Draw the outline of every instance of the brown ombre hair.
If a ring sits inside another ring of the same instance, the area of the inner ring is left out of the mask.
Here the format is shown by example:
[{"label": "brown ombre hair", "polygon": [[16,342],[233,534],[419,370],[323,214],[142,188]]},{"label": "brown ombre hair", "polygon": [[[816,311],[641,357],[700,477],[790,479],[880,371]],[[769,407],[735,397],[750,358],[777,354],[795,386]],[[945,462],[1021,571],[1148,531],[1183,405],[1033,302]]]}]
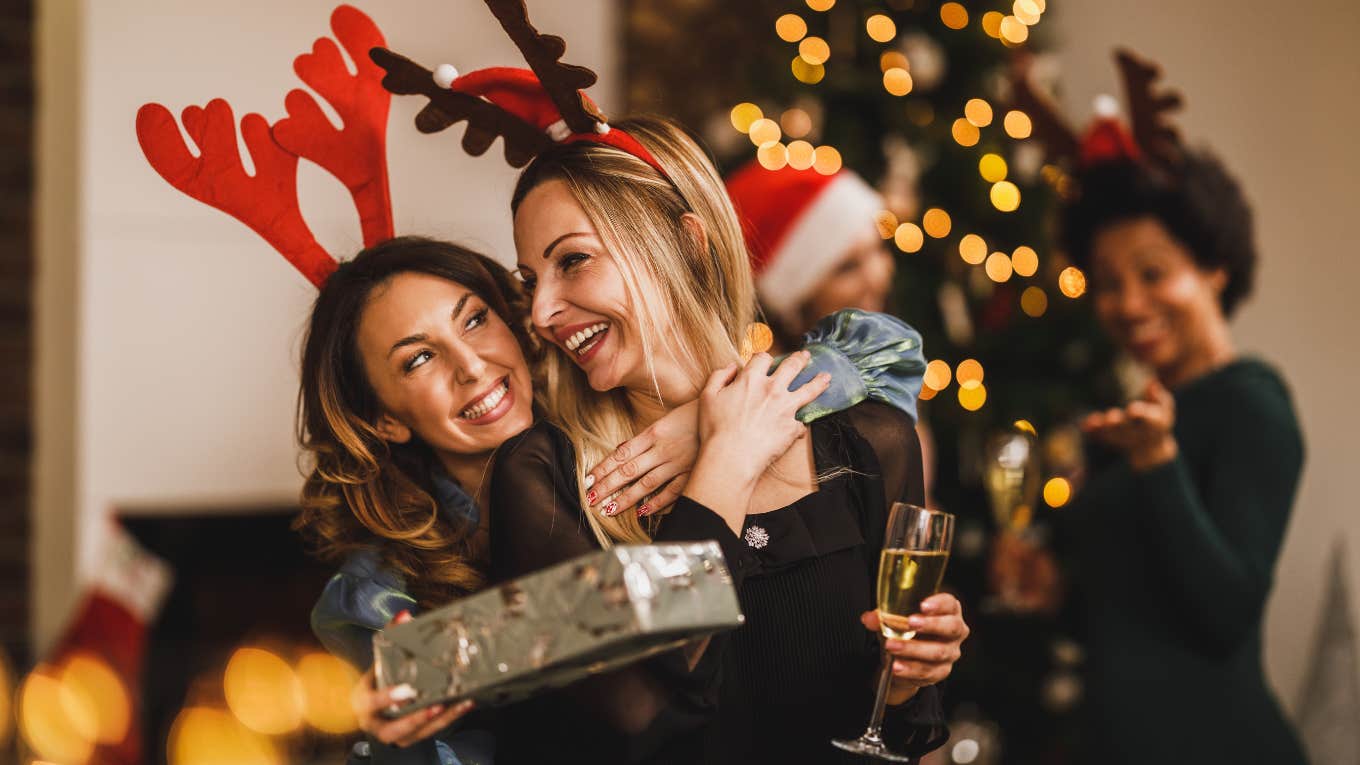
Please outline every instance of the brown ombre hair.
[{"label": "brown ombre hair", "polygon": [[337,268],[323,286],[314,305],[304,343],[296,425],[299,441],[310,463],[301,498],[302,511],[293,524],[321,559],[340,560],[360,548],[377,548],[385,565],[405,578],[406,588],[424,608],[479,589],[484,579],[469,525],[440,512],[432,491],[430,472],[437,460],[433,450],[417,438],[401,445],[384,441],[375,426],[382,409],[359,356],[356,337],[361,318],[372,292],[400,273],[422,273],[455,282],[473,291],[511,328],[529,364],[536,346],[528,333],[528,308],[519,284],[505,268],[485,256],[455,244],[418,237],[398,237],[366,249]]}]

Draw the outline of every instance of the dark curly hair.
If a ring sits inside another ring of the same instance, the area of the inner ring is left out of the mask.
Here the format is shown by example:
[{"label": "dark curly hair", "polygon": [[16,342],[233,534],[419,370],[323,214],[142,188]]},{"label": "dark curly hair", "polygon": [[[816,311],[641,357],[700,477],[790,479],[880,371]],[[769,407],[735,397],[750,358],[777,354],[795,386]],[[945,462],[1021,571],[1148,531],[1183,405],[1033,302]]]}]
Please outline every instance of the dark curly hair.
[{"label": "dark curly hair", "polygon": [[537,350],[528,330],[528,304],[516,279],[493,259],[457,245],[409,235],[379,243],[340,265],[324,284],[313,308],[303,350],[297,421],[298,439],[312,462],[302,491],[301,512],[292,524],[322,560],[339,561],[357,549],[377,547],[385,565],[403,576],[408,589],[422,607],[434,606],[481,588],[484,575],[470,529],[439,512],[429,476],[436,456],[419,438],[404,444],[388,444],[373,425],[381,409],[357,352],[356,335],[364,307],[373,291],[400,273],[424,273],[458,283],[471,289],[510,327],[530,365]]},{"label": "dark curly hair", "polygon": [[1062,211],[1060,238],[1070,258],[1077,266],[1089,271],[1093,241],[1102,230],[1111,225],[1143,217],[1156,218],[1188,250],[1199,267],[1206,270],[1223,269],[1228,279],[1219,301],[1227,317],[1252,291],[1257,260],[1252,211],[1239,184],[1215,156],[1203,151],[1185,151],[1183,165],[1168,174],[1137,161],[1102,162],[1076,175],[1078,194]]}]

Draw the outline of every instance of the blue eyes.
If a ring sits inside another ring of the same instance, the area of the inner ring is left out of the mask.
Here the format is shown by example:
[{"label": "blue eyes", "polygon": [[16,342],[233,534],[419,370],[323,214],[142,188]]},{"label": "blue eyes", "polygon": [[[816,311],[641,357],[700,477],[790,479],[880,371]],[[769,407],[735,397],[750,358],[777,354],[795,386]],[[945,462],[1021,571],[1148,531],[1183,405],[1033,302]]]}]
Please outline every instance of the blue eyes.
[{"label": "blue eyes", "polygon": [[[422,366],[433,358],[433,352],[427,349],[423,349],[416,352],[405,361],[402,368],[404,373],[410,373]],[[490,308],[482,307],[468,317],[463,326],[463,332],[471,331],[486,324]]]}]

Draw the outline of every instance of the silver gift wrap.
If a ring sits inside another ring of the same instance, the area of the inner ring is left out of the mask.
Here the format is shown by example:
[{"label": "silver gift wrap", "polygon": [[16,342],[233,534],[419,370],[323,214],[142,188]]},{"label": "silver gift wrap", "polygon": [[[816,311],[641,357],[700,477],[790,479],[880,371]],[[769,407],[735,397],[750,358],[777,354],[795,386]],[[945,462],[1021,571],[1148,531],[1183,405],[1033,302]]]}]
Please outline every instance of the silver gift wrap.
[{"label": "silver gift wrap", "polygon": [[408,683],[418,692],[414,702],[401,708],[402,715],[432,704],[473,698],[482,706],[500,705],[570,683],[741,624],[743,618],[723,555],[715,542],[623,546],[592,553],[475,594],[403,624],[388,627],[373,637],[375,676],[379,688]]}]

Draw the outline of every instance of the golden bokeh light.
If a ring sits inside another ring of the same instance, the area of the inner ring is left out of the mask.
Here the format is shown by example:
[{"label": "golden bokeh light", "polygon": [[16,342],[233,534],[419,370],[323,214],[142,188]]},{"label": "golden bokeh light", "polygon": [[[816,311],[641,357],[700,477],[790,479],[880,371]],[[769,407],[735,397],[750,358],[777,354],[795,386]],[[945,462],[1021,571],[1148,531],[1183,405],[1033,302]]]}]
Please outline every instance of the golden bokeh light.
[{"label": "golden bokeh light", "polygon": [[978,128],[965,118],[959,118],[954,121],[951,131],[953,137],[961,146],[968,147],[976,145],[981,137]]},{"label": "golden bokeh light", "polygon": [[266,650],[250,647],[244,647],[237,650],[228,661],[223,678],[223,690],[228,707],[242,724],[254,731],[270,735],[277,735],[293,731],[300,727],[302,721],[303,689],[293,669],[280,657]]},{"label": "golden bokeh light", "polygon": [[[82,734],[80,723],[72,719],[69,710],[72,700],[64,697],[63,689],[55,669],[47,665],[40,665],[27,676],[18,694],[18,717],[20,731],[32,750],[42,758],[56,762],[80,765],[88,761],[94,749],[94,739]],[[84,710],[82,714],[91,715],[93,710]]]},{"label": "golden bokeh light", "polygon": [[808,112],[799,108],[791,108],[783,112],[780,117],[779,124],[784,134],[794,139],[802,139],[812,131],[812,118]]},{"label": "golden bokeh light", "polygon": [[1020,300],[1021,309],[1028,316],[1035,318],[1043,316],[1048,306],[1048,298],[1046,292],[1038,286],[1030,286],[1023,291]]},{"label": "golden bokeh light", "polygon": [[763,168],[773,171],[783,169],[788,163],[788,150],[786,146],[778,141],[762,144],[757,151],[757,160]]},{"label": "golden bokeh light", "polygon": [[763,113],[759,106],[748,102],[743,102],[733,107],[730,113],[730,121],[734,128],[741,133],[748,133],[755,122],[763,118]]},{"label": "golden bokeh light", "polygon": [[1065,296],[1074,299],[1084,294],[1086,290],[1086,277],[1080,269],[1074,266],[1069,266],[1060,273],[1058,280],[1059,291]]},{"label": "golden bokeh light", "polygon": [[1003,252],[994,252],[986,260],[985,269],[986,273],[991,280],[998,283],[1003,283],[1009,280],[1013,273],[1013,267],[1009,256]]},{"label": "golden bokeh light", "polygon": [[1000,35],[1002,39],[1009,43],[1017,45],[1023,43],[1028,39],[1029,31],[1028,27],[1013,16],[1007,16],[1002,19],[1000,26]]},{"label": "golden bokeh light", "polygon": [[966,102],[964,109],[965,118],[973,125],[979,128],[989,126],[993,119],[993,112],[989,103],[981,98],[973,98]]},{"label": "golden bokeh light", "polygon": [[807,26],[805,21],[796,14],[789,13],[781,16],[777,19],[775,24],[776,32],[780,39],[790,43],[797,42],[804,38],[807,33]]},{"label": "golden bokeh light", "polygon": [[962,259],[971,265],[977,265],[983,263],[987,257],[987,245],[984,239],[976,234],[966,234],[959,242],[959,252]]},{"label": "golden bokeh light", "polygon": [[748,133],[751,142],[757,146],[762,146],[768,143],[779,141],[782,135],[779,125],[774,120],[762,117],[751,124]]},{"label": "golden bokeh light", "polygon": [[1017,140],[1028,138],[1032,133],[1032,122],[1028,115],[1018,110],[1012,110],[1007,112],[1003,120],[1003,124],[1006,134]]},{"label": "golden bokeh light", "polygon": [[891,68],[883,73],[882,79],[885,90],[893,96],[904,96],[911,92],[914,83],[911,76],[906,69],[898,68]]},{"label": "golden bokeh light", "polygon": [[983,29],[986,34],[994,38],[1001,38],[1001,25],[1005,15],[996,11],[990,11],[983,15],[981,23]]},{"label": "golden bokeh light", "polygon": [[1037,431],[1033,424],[1028,420],[1024,419],[1020,419],[1013,422],[1012,426],[1017,430],[1026,433],[1031,436],[1037,437]]},{"label": "golden bokeh light", "polygon": [[833,147],[824,145],[816,148],[813,169],[824,175],[831,175],[840,171],[842,164],[842,158],[838,150]]},{"label": "golden bokeh light", "polygon": [[955,370],[955,378],[961,386],[972,386],[976,384],[981,384],[984,378],[984,369],[980,362],[975,359],[970,358],[962,361],[958,364]]},{"label": "golden bokeh light", "polygon": [[10,665],[4,651],[0,648],[0,751],[5,751],[13,731],[12,699],[14,698],[14,680]]},{"label": "golden bokeh light", "polygon": [[809,63],[800,56],[795,56],[791,63],[791,71],[796,79],[805,84],[817,84],[825,77],[825,70],[824,66],[819,64],[815,65]]},{"label": "golden bokeh light", "polygon": [[876,42],[883,43],[890,42],[897,34],[896,24],[891,18],[883,14],[875,14],[866,19],[866,31],[869,37]]},{"label": "golden bokeh light", "polygon": [[815,157],[815,149],[809,142],[802,140],[797,140],[789,143],[787,147],[787,161],[789,166],[799,170],[806,170],[811,168]]},{"label": "golden bokeh light", "polygon": [[940,208],[930,208],[924,213],[922,222],[925,233],[933,238],[939,239],[948,236],[952,228],[952,219],[946,211]]},{"label": "golden bokeh light", "polygon": [[1026,25],[1033,25],[1038,23],[1041,16],[1041,12],[1036,3],[1032,0],[1015,0],[1012,9],[1012,14],[1022,23]]},{"label": "golden bokeh light", "polygon": [[942,21],[946,27],[956,30],[960,30],[966,27],[968,23],[968,13],[965,7],[961,4],[957,2],[947,2],[941,6],[939,13]]},{"label": "golden bokeh light", "polygon": [[1043,486],[1043,496],[1045,503],[1054,508],[1058,508],[1067,504],[1071,497],[1071,485],[1065,478],[1055,477],[1048,480]]},{"label": "golden bokeh light", "polygon": [[909,69],[909,62],[906,56],[902,53],[898,51],[886,51],[880,55],[880,69],[885,72],[889,69],[896,68],[905,69]]},{"label": "golden bokeh light", "polygon": [[939,359],[929,361],[923,377],[923,386],[935,390],[944,390],[950,384],[952,377],[952,370],[948,363]]},{"label": "golden bokeh light", "polygon": [[959,387],[957,395],[960,404],[965,410],[972,411],[976,411],[982,408],[986,401],[987,395],[985,386],[979,383],[970,387]]},{"label": "golden bokeh light", "polygon": [[928,386],[923,386],[917,398],[920,401],[928,401],[934,398],[938,391]]},{"label": "golden bokeh light", "polygon": [[1031,277],[1037,272],[1039,263],[1037,252],[1030,247],[1022,245],[1016,248],[1011,255],[1011,261],[1017,275],[1024,277]]},{"label": "golden bokeh light", "polygon": [[179,713],[172,725],[167,746],[169,765],[282,765],[284,759],[268,738],[247,728],[223,710],[204,707],[189,707]]},{"label": "golden bokeh light", "polygon": [[351,692],[360,679],[358,671],[344,661],[328,653],[316,652],[303,656],[298,663],[296,671],[303,688],[305,702],[303,710],[304,720],[314,729],[330,734],[342,734],[357,730],[358,724],[351,703]]},{"label": "golden bokeh light", "polygon": [[1003,212],[1012,212],[1020,206],[1020,192],[1017,186],[1012,182],[1003,180],[993,184],[990,193],[990,198],[994,207]]},{"label": "golden bokeh light", "polygon": [[1008,171],[1007,163],[1000,155],[993,153],[986,153],[979,161],[979,172],[983,179],[991,183],[995,183],[1006,178]]},{"label": "golden bokeh light", "polygon": [[799,44],[799,56],[808,63],[814,65],[822,65],[830,58],[830,49],[828,44],[824,39],[814,36],[810,36],[803,39]]},{"label": "golden bokeh light", "polygon": [[889,239],[893,238],[899,223],[897,216],[891,211],[886,209],[878,212],[875,216],[875,222],[876,228],[880,236],[884,239]]},{"label": "golden bokeh light", "polygon": [[821,12],[829,11],[835,4],[836,0],[806,0],[807,5],[812,11]]},{"label": "golden bokeh light", "polygon": [[73,725],[78,728],[81,735],[97,743],[114,745],[122,742],[128,733],[132,718],[131,699],[121,679],[104,660],[92,654],[81,653],[68,658],[60,673],[63,705]]},{"label": "golden bokeh light", "polygon": [[898,248],[907,253],[915,253],[922,249],[924,242],[924,235],[922,229],[914,223],[905,222],[900,224],[894,234],[894,240]]}]

